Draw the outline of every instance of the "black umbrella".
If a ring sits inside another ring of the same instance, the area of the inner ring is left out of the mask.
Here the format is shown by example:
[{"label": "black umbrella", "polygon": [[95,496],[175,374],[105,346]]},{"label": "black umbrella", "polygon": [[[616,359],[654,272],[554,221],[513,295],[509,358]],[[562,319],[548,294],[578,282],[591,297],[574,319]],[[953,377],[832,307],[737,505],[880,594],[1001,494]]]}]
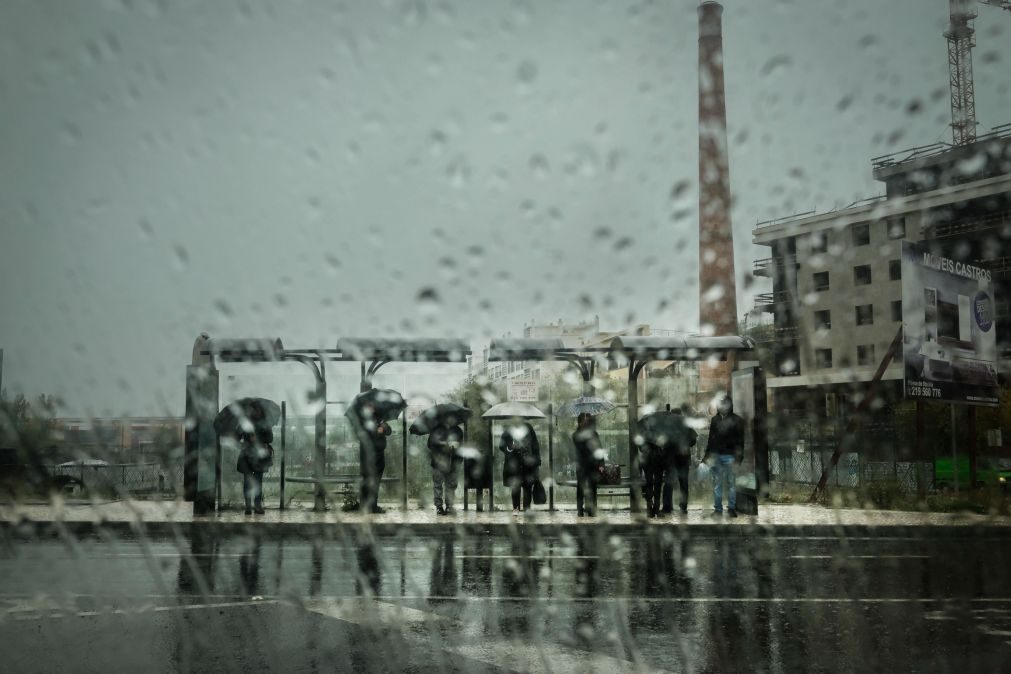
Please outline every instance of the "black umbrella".
[{"label": "black umbrella", "polygon": [[351,418],[362,419],[367,415],[363,415],[363,410],[370,404],[374,406],[374,411],[367,417],[384,421],[396,419],[406,406],[406,402],[401,394],[397,391],[384,389],[370,389],[355,396],[349,404],[344,416]]},{"label": "black umbrella", "polygon": [[220,435],[226,435],[235,434],[244,428],[261,429],[268,429],[276,425],[280,417],[280,407],[272,401],[267,399],[250,397],[234,401],[221,410],[216,417],[213,425],[216,432]]},{"label": "black umbrella", "polygon": [[688,432],[683,416],[675,414],[669,411],[660,411],[641,417],[639,424],[640,432],[646,441],[666,449],[682,445],[687,440]]},{"label": "black umbrella", "polygon": [[427,409],[412,423],[409,430],[412,435],[424,435],[430,433],[441,423],[453,426],[458,425],[468,420],[472,414],[471,409],[452,403],[442,403]]}]

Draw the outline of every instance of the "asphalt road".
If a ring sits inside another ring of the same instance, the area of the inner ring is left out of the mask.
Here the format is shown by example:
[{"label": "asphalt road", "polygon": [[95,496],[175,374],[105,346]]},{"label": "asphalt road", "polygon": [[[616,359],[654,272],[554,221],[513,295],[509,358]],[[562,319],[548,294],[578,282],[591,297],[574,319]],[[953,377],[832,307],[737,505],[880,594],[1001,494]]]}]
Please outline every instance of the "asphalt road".
[{"label": "asphalt road", "polygon": [[564,534],[544,539],[529,531],[508,536],[461,534],[434,538],[345,536],[323,541],[237,537],[217,539],[198,533],[174,539],[132,540],[104,536],[5,542],[0,550],[0,671],[453,671],[520,670],[621,672],[645,668],[675,671],[1001,671],[1011,656],[1011,541],[1001,538],[679,538],[671,529],[615,535],[600,528],[579,539]]}]

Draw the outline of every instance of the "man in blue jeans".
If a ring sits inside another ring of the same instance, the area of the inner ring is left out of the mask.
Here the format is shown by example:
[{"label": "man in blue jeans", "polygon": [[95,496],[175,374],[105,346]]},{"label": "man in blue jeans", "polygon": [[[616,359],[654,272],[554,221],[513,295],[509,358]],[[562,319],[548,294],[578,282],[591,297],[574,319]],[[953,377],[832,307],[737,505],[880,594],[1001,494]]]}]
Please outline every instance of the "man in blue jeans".
[{"label": "man in blue jeans", "polygon": [[727,504],[729,517],[736,517],[735,465],[743,460],[744,444],[744,426],[743,419],[734,413],[732,401],[729,396],[725,396],[718,402],[718,412],[711,420],[705,458],[712,463],[712,471],[714,483],[714,515],[721,516],[723,511],[722,494],[722,485],[725,479],[728,484],[728,493]]}]

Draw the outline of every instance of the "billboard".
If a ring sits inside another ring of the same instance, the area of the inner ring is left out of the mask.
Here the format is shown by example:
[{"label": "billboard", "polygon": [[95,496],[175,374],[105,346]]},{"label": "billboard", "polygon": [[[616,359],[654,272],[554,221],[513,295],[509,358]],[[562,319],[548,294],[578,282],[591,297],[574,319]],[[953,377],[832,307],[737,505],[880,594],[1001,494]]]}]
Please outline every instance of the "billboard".
[{"label": "billboard", "polygon": [[934,254],[925,245],[902,242],[902,279],[903,353],[905,394],[907,398],[935,400],[978,405],[997,405],[998,389],[993,291],[989,270]]},{"label": "billboard", "polygon": [[538,381],[534,379],[513,379],[507,381],[507,400],[514,402],[537,402],[539,394]]}]

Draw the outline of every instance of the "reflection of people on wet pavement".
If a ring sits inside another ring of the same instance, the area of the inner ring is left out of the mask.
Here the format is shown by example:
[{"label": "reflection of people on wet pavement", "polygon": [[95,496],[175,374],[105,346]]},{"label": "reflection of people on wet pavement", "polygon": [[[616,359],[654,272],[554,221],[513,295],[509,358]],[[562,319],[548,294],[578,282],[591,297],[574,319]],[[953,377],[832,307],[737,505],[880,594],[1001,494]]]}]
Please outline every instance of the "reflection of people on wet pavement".
[{"label": "reflection of people on wet pavement", "polygon": [[462,590],[469,594],[476,594],[490,595],[492,582],[492,540],[490,536],[484,535],[469,535],[464,540],[461,586]]},{"label": "reflection of people on wet pavement", "polygon": [[433,599],[455,597],[458,591],[458,578],[455,564],[454,541],[452,536],[446,536],[440,542],[433,555],[431,568],[429,596]]},{"label": "reflection of people on wet pavement", "polygon": [[260,538],[256,537],[253,541],[251,549],[245,551],[239,558],[239,573],[242,584],[243,593],[248,596],[259,595],[259,573],[261,542]]},{"label": "reflection of people on wet pavement", "polygon": [[[599,570],[599,558],[597,554],[597,546],[593,544],[593,540],[581,537],[578,541],[578,555],[582,558],[577,560],[573,598],[578,599],[593,599],[598,595]],[[599,609],[592,601],[575,602],[574,619],[574,630],[577,641],[584,645],[591,645],[596,642],[596,623],[595,619]]]},{"label": "reflection of people on wet pavement", "polygon": [[379,596],[381,588],[381,573],[374,543],[370,541],[357,547],[358,573],[356,579],[356,594],[360,596]]},{"label": "reflection of people on wet pavement", "polygon": [[[514,544],[512,556],[503,560],[501,589],[504,596],[518,598],[534,598],[538,596],[538,583],[545,560],[539,558],[532,558],[527,542],[519,541]],[[526,635],[530,633],[530,613],[536,606],[535,602],[518,602],[500,616],[500,623],[503,634]]]},{"label": "reflection of people on wet pavement", "polygon": [[212,535],[201,527],[195,527],[191,530],[190,539],[190,554],[181,556],[179,566],[177,582],[180,594],[205,594],[214,590],[215,584],[215,571],[218,543],[216,536]]}]

